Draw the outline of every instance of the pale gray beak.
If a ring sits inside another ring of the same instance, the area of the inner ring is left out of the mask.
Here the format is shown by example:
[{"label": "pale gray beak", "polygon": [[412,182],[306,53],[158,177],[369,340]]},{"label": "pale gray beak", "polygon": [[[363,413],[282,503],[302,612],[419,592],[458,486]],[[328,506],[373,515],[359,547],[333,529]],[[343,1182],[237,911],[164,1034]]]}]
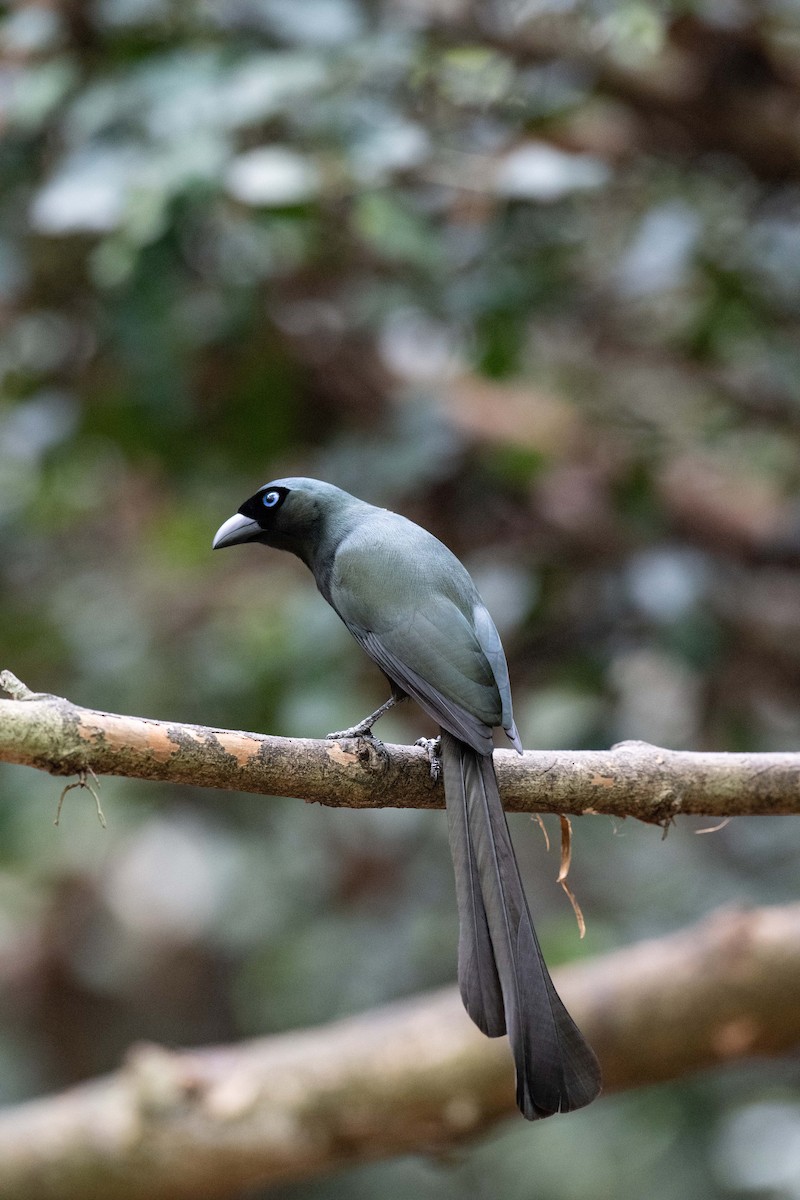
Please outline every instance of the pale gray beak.
[{"label": "pale gray beak", "polygon": [[215,535],[212,544],[212,550],[255,540],[262,531],[257,522],[241,514],[236,513],[222,524]]}]

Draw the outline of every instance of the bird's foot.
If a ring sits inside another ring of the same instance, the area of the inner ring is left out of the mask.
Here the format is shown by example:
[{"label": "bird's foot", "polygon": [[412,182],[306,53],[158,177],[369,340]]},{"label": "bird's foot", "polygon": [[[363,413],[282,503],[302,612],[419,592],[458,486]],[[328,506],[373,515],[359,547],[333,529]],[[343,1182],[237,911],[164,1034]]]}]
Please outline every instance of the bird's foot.
[{"label": "bird's foot", "polygon": [[349,739],[368,740],[373,743],[382,747],[383,743],[372,733],[372,723],[362,722],[354,726],[344,730],[332,732],[326,735],[326,740],[344,740]]},{"label": "bird's foot", "polygon": [[351,728],[327,734],[327,740],[363,739],[367,739],[376,747],[383,751],[385,749],[382,742],[373,735],[372,730],[373,725],[403,698],[393,695],[377,709]]},{"label": "bird's foot", "polygon": [[389,763],[389,754],[383,742],[372,733],[371,724],[363,722],[344,730],[330,733],[326,736],[326,740],[348,740],[352,739],[358,741],[357,756],[359,761],[363,767],[371,769],[386,770]]},{"label": "bird's foot", "polygon": [[415,745],[422,747],[425,751],[428,758],[431,778],[434,782],[438,782],[441,776],[442,769],[441,756],[441,737],[431,738],[421,737],[415,741]]}]

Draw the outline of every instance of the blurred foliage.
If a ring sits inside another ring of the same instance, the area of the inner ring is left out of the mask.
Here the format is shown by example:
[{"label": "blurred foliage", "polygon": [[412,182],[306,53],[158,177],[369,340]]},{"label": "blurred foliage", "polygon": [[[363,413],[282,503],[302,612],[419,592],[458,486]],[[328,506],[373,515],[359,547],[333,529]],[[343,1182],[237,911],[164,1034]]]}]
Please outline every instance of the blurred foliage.
[{"label": "blurred foliage", "polygon": [[[4,663],[30,685],[98,708],[300,735],[338,728],[383,698],[383,685],[296,563],[255,548],[210,555],[212,532],[259,484],[280,474],[317,474],[426,523],[469,563],[507,643],[522,739],[529,746],[606,746],[623,736],[700,749],[794,749],[800,736],[800,168],[799,5],[548,1],[470,6],[465,0],[96,0],[92,3],[6,4],[0,25],[0,600]],[[60,784],[30,771],[4,769],[0,797],[0,1093],[7,1103],[111,1068],[134,1039],[187,1044],[258,1034],[330,1019],[455,977],[456,927],[444,822],[425,814],[326,812],[295,803],[104,779],[105,833],[82,793],[70,792],[59,830],[51,827]],[[660,1198],[798,1194],[800,1109],[796,1063],[735,1069],[641,1095],[604,1099],[584,1113],[532,1129],[519,1121],[454,1163],[386,1163],[280,1193],[298,1199],[337,1197]],[[577,829],[573,881],[590,925],[584,946],[531,823],[515,824],[547,953],[554,962],[672,928],[719,905],[796,899],[797,874],[787,821],[742,820],[699,840],[686,820],[662,843],[657,831],[590,820]],[[411,709],[386,723],[386,737],[411,739],[426,725]]]}]

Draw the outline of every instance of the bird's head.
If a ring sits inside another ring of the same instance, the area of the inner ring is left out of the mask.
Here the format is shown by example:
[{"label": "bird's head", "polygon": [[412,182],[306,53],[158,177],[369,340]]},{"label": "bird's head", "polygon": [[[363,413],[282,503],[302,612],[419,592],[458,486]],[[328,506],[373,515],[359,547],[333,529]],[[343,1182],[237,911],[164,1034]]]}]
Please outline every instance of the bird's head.
[{"label": "bird's head", "polygon": [[264,485],[241,505],[236,513],[219,528],[212,542],[212,548],[216,549],[249,542],[258,542],[275,548],[289,550],[307,561],[309,548],[319,542],[325,525],[331,516],[352,504],[359,504],[354,498],[334,486],[318,480],[297,477],[280,479]]}]

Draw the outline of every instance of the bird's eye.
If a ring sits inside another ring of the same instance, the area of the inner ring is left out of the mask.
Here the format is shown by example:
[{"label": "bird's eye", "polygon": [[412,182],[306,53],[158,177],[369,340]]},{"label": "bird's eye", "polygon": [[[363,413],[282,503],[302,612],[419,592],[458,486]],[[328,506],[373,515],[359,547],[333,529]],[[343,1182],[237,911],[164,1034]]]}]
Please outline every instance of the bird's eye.
[{"label": "bird's eye", "polygon": [[272,490],[263,495],[262,501],[265,507],[273,507],[280,501],[280,492]]}]

